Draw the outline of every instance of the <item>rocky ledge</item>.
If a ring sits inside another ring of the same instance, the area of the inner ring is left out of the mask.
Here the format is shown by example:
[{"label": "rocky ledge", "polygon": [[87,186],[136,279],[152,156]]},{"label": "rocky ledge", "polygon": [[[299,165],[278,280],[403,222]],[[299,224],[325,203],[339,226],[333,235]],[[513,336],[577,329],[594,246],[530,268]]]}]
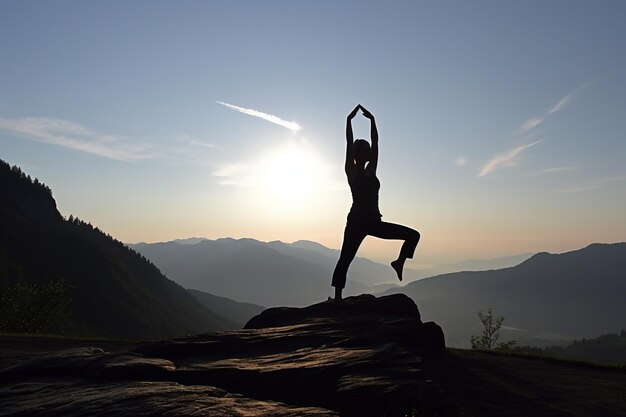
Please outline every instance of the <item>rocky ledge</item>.
[{"label": "rocky ledge", "polygon": [[113,416],[127,415],[226,416],[390,416],[425,415],[433,403],[428,393],[433,390],[424,370],[424,363],[444,351],[444,334],[434,322],[422,323],[418,309],[412,300],[402,294],[377,298],[369,295],[346,298],[341,304],[329,301],[302,308],[271,308],[250,320],[243,330],[212,333],[145,344],[121,353],[110,353],[96,347],[57,351],[22,362],[0,371],[0,409],[3,415],[80,416],[88,415]]}]

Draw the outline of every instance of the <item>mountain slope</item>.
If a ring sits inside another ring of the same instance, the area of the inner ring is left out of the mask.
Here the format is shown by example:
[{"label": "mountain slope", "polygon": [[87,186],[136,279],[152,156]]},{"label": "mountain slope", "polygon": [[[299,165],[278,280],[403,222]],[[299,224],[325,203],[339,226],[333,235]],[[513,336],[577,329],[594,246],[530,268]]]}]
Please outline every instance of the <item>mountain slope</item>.
[{"label": "mountain slope", "polygon": [[237,328],[243,327],[250,319],[265,310],[265,307],[259,306],[254,304],[238,302],[225,297],[221,297],[201,291],[192,289],[187,289],[191,294],[206,307],[220,316],[225,317],[234,322]]},{"label": "mountain slope", "polygon": [[556,255],[545,253],[539,253],[517,266],[498,270],[473,272],[461,272],[442,275],[413,282],[400,289],[390,290],[385,293],[403,292],[413,298],[425,318],[438,321],[443,326],[449,345],[458,346],[467,344],[471,335],[480,334],[481,328],[475,312],[492,307],[496,315],[503,315],[508,329],[503,332],[503,338],[509,338],[528,343],[544,344],[613,332],[626,327],[626,304],[623,299],[626,292],[626,243],[611,244],[594,244],[580,250]]},{"label": "mountain slope", "polygon": [[12,167],[0,160],[0,286],[21,280],[28,282],[43,282],[63,278],[75,287],[72,293],[72,309],[74,313],[66,329],[69,333],[132,339],[147,339],[169,337],[220,329],[227,325],[222,319],[204,307],[187,291],[161,274],[157,268],[143,257],[123,244],[88,224],[72,217],[66,221],[58,211],[50,189],[37,181],[33,181],[16,167]]}]

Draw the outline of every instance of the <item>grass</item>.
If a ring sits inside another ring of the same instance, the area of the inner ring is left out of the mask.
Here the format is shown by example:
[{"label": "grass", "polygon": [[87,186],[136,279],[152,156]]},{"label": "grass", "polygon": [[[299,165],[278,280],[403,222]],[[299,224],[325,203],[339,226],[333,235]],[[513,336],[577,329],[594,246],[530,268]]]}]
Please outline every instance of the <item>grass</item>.
[{"label": "grass", "polygon": [[505,351],[495,351],[473,350],[447,347],[446,350],[450,352],[480,352],[489,355],[494,355],[541,360],[558,364],[564,364],[574,366],[598,368],[626,372],[626,363],[621,364],[617,363],[613,364],[602,363],[598,362],[567,357],[563,357],[546,354],[536,354],[527,352]]},{"label": "grass", "polygon": [[626,384],[626,373],[623,367],[523,353],[482,351],[448,348],[446,354],[439,360],[427,366],[434,380],[458,404],[464,415],[485,417],[492,416],[523,417],[586,416],[626,416],[626,398],[623,394],[623,388]]}]

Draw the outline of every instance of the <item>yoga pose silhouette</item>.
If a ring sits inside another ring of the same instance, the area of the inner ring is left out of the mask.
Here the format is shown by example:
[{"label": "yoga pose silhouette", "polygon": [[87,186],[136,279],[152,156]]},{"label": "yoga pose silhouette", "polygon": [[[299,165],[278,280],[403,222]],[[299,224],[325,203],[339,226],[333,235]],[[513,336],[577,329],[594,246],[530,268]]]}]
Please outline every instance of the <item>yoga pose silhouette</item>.
[{"label": "yoga pose silhouette", "polygon": [[[342,300],[342,291],[345,286],[348,267],[354,258],[363,239],[368,235],[384,239],[393,239],[404,240],[398,258],[390,263],[401,281],[404,264],[407,258],[412,258],[420,237],[419,232],[408,227],[382,221],[378,206],[378,196],[380,183],[376,175],[378,156],[378,134],[374,116],[360,104],[347,116],[346,135],[346,150],[345,171],[352,194],[353,203],[347,218],[340,257],[334,271],[331,284],[335,289],[335,301]],[[353,140],[352,121],[359,110],[371,121],[371,145],[365,140],[361,139]]]}]

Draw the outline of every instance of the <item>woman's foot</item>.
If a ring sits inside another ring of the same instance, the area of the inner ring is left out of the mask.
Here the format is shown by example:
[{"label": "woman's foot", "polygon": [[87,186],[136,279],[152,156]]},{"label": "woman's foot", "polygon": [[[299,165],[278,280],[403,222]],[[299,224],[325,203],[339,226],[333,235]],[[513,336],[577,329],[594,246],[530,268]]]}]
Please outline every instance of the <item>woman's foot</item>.
[{"label": "woman's foot", "polygon": [[392,267],[395,271],[397,275],[399,280],[402,281],[403,268],[406,258],[399,258],[396,260],[391,262]]}]

